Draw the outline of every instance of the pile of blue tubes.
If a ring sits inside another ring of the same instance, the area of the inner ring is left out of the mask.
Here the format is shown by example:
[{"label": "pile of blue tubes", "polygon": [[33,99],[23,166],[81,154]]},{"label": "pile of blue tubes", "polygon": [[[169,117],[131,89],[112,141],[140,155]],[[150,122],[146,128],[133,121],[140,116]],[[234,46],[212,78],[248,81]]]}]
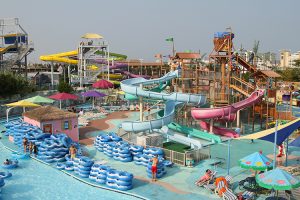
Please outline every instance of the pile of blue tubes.
[{"label": "pile of blue tubes", "polygon": [[119,141],[119,143],[118,141],[113,149],[113,158],[116,160],[118,160],[122,162],[131,162],[133,160],[133,156],[130,150],[130,145],[128,143],[121,141]]},{"label": "pile of blue tubes", "polygon": [[74,161],[74,169],[75,173],[79,175],[80,177],[84,178],[88,178],[90,174],[91,169],[94,163],[94,161],[88,157],[82,156],[83,157],[75,158]]},{"label": "pile of blue tubes", "polygon": [[121,190],[123,191],[132,189],[133,185],[132,186],[133,174],[124,171],[120,171],[113,169],[108,166],[99,164],[94,164],[92,167],[90,172],[89,179],[96,182],[100,184],[105,184],[109,187],[115,189]]},{"label": "pile of blue tubes", "polygon": [[25,122],[19,121],[12,121],[5,124],[6,130],[5,135],[8,136],[12,136],[14,139],[14,144],[15,144],[20,147],[22,146],[22,141],[24,137],[28,139],[29,142],[33,142],[35,145],[39,146],[45,138],[51,137],[50,136],[50,134],[45,134],[41,129],[37,127],[32,125]]},{"label": "pile of blue tubes", "polygon": [[48,163],[57,162],[64,162],[66,154],[68,154],[70,145],[72,144],[72,140],[66,134],[62,133],[58,134],[52,134],[50,138],[46,138],[40,145],[38,148],[38,154],[37,158],[42,160]]},{"label": "pile of blue tubes", "polygon": [[163,156],[164,154],[162,149],[153,147],[149,147],[144,149],[142,154],[139,154],[134,157],[135,164],[140,165],[142,165],[146,167],[148,166],[148,164],[152,158],[156,155],[161,163],[164,159]]}]

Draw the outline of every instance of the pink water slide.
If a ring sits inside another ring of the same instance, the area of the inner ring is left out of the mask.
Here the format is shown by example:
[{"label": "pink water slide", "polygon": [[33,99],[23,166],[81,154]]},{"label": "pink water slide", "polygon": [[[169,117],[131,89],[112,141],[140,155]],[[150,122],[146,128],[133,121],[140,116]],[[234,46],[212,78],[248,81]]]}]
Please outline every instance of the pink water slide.
[{"label": "pink water slide", "polygon": [[[239,134],[236,132],[232,130],[225,128],[224,128],[213,126],[212,132],[217,135],[226,136],[226,137],[235,138],[239,137]],[[209,131],[210,129],[210,124],[204,121],[200,121],[199,123],[201,128],[204,130],[205,130]]]},{"label": "pink water slide", "polygon": [[[237,111],[250,106],[254,104],[259,102],[262,98],[264,94],[264,90],[257,90],[254,92],[247,98],[246,99],[228,106],[213,108],[194,108],[191,110],[191,114],[194,119],[199,120],[212,119],[217,120],[230,121],[234,121],[236,117],[236,113]],[[229,137],[238,137],[238,134],[236,132],[229,129],[218,127],[213,126],[213,133]],[[209,123],[208,123],[204,121],[200,121],[200,125],[202,129],[206,130],[210,130]]]},{"label": "pink water slide", "polygon": [[191,113],[192,117],[197,120],[212,119],[223,119],[228,121],[232,121],[235,119],[235,115],[237,111],[250,106],[260,101],[262,98],[264,94],[264,90],[258,90],[254,92],[247,98],[246,99],[228,106],[213,108],[192,108]]}]

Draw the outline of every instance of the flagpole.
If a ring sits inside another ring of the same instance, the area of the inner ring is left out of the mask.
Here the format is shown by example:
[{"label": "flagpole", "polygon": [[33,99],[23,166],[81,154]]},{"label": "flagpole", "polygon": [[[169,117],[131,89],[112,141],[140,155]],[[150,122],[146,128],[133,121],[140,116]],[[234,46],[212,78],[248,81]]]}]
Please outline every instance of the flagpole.
[{"label": "flagpole", "polygon": [[172,45],[173,57],[175,56],[175,50],[174,41],[174,37],[172,40]]},{"label": "flagpole", "polygon": [[276,120],[275,128],[274,143],[274,156],[273,165],[273,169],[275,169],[276,165],[276,147],[277,143],[276,145],[277,141],[277,136],[278,124],[278,120]]}]

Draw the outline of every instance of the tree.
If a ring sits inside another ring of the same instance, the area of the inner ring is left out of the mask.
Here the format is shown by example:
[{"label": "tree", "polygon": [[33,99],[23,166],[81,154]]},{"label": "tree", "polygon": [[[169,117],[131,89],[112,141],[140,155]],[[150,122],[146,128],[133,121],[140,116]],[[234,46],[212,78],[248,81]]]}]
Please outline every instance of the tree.
[{"label": "tree", "polygon": [[61,80],[60,81],[58,87],[58,91],[61,92],[72,93],[74,90],[72,86],[68,83]]},{"label": "tree", "polygon": [[26,94],[34,91],[34,88],[30,82],[29,82],[23,77],[17,74],[14,74],[10,72],[1,72],[0,75],[0,97],[10,97],[16,94],[20,94],[22,96]]}]

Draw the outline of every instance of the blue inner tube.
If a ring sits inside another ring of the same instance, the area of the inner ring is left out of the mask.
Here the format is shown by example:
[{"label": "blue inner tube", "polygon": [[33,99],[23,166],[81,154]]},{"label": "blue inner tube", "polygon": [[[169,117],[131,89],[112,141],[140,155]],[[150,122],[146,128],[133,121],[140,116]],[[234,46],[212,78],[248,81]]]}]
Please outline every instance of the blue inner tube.
[{"label": "blue inner tube", "polygon": [[65,170],[69,171],[73,171],[74,170],[74,166],[68,165],[66,167],[65,165]]},{"label": "blue inner tube", "polygon": [[96,182],[100,184],[105,184],[106,183],[106,179],[102,179],[97,177]]},{"label": "blue inner tube", "polygon": [[172,167],[174,163],[170,162],[172,161],[164,160],[163,163],[164,166],[168,167]]},{"label": "blue inner tube", "polygon": [[65,168],[65,164],[61,163],[57,163],[56,166],[57,169],[61,170]]},{"label": "blue inner tube", "polygon": [[2,187],[5,185],[4,179],[0,178],[0,190],[1,188]]},{"label": "blue inner tube", "polygon": [[0,180],[2,178],[3,179],[8,178],[12,176],[12,173],[8,172],[0,172]]},{"label": "blue inner tube", "polygon": [[17,159],[26,159],[30,157],[29,154],[19,153],[17,153],[13,152],[12,154],[12,158]]},{"label": "blue inner tube", "polygon": [[3,163],[2,168],[7,169],[11,169],[19,167],[18,166],[18,161],[16,160],[10,162],[12,162],[12,163],[8,165],[4,165]]}]

